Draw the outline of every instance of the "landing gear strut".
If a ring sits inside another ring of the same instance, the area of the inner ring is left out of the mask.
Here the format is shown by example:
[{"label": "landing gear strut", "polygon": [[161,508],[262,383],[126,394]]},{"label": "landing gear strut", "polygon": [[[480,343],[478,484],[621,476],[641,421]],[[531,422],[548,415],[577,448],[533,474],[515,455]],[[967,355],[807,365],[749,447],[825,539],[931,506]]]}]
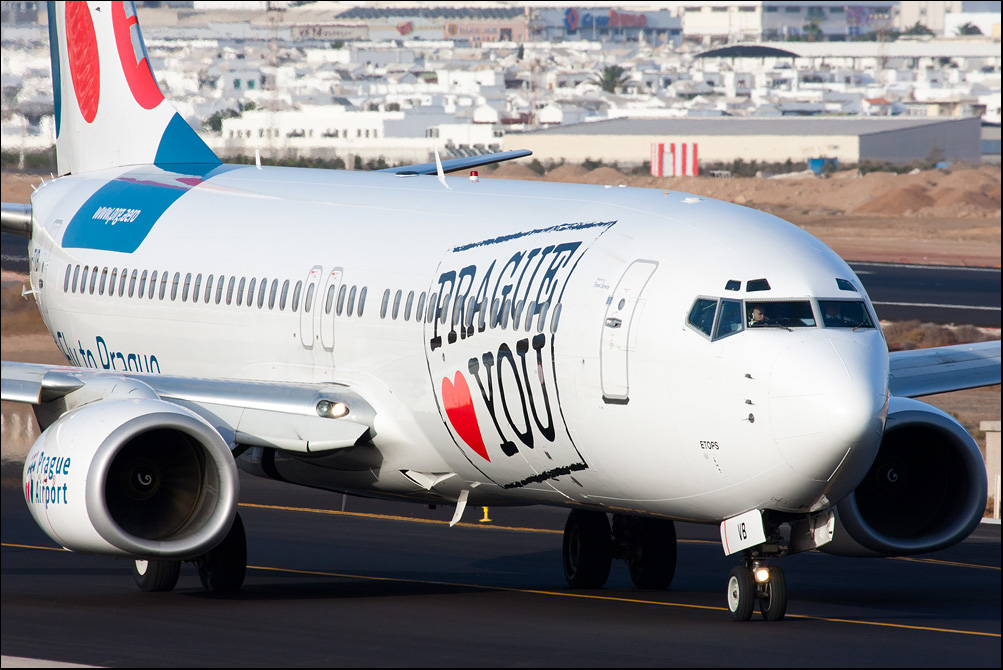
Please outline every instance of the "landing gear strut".
[{"label": "landing gear strut", "polygon": [[757,603],[762,617],[768,621],[778,621],[784,618],[787,605],[787,594],[786,579],[782,569],[776,566],[767,566],[761,561],[749,560],[745,566],[736,566],[730,573],[727,588],[727,604],[735,621],[749,621]]},{"label": "landing gear strut", "polygon": [[673,579],[676,563],[676,537],[673,521],[616,514],[612,516],[612,527],[606,513],[597,511],[572,510],[565,527],[563,550],[563,561],[566,580],[572,588],[601,588],[608,579],[611,563],[614,558],[621,559],[627,563],[632,581],[638,589],[666,589]]}]

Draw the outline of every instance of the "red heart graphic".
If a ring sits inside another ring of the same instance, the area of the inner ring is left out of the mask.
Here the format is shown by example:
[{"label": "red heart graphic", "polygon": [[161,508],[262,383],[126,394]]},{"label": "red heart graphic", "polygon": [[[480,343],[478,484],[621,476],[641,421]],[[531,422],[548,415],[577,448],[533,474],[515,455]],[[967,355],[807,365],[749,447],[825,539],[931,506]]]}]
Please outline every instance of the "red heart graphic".
[{"label": "red heart graphic", "polygon": [[443,404],[447,415],[455,431],[471,448],[475,452],[486,460],[490,462],[481,434],[472,402],[472,397],[467,383],[461,372],[457,371],[452,383],[447,376],[443,378],[441,391]]}]

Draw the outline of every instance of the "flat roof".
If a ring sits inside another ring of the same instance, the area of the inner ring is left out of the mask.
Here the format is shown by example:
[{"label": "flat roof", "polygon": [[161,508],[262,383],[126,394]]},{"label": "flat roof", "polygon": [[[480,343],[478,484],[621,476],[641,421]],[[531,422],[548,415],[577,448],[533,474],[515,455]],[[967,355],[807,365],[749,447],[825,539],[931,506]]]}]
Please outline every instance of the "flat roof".
[{"label": "flat roof", "polygon": [[976,117],[949,118],[881,117],[777,117],[761,118],[739,117],[657,119],[649,118],[623,118],[557,126],[523,133],[531,135],[714,135],[722,136],[737,135],[866,135],[923,127],[927,127],[973,119],[980,122]]},{"label": "flat roof", "polygon": [[792,52],[802,58],[929,58],[949,57],[1000,59],[1001,54],[999,41],[983,38],[974,40],[964,39],[934,39],[924,40],[900,39],[889,42],[852,41],[798,42],[768,42],[737,44],[731,46],[760,47]]}]

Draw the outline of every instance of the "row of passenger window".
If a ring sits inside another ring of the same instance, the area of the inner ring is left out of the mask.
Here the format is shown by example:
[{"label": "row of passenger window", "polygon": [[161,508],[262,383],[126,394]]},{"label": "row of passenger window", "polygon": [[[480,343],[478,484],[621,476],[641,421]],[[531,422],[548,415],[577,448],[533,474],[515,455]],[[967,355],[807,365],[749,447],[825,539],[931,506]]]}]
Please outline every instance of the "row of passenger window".
[{"label": "row of passenger window", "polygon": [[[391,302],[391,292],[388,288],[383,295],[380,312],[380,318],[411,320],[418,322],[432,323],[438,315],[441,324],[451,323],[454,329],[461,325],[467,329],[472,329],[476,319],[479,331],[489,328],[509,329],[510,323],[513,331],[523,329],[528,333],[535,324],[537,332],[543,332],[546,326],[549,302],[539,306],[532,301],[524,311],[525,301],[519,301],[514,306],[509,298],[504,301],[494,299],[490,306],[490,316],[486,305],[478,309],[478,301],[473,297],[461,297],[453,302],[452,311],[448,306],[452,297],[448,295],[444,298],[442,307],[438,307],[438,295],[433,292],[426,307],[426,292],[421,292],[415,305],[415,291],[410,291],[405,298],[402,290],[397,290]],[[551,333],[556,332],[561,310],[558,303],[553,312],[550,325]]]},{"label": "row of passenger window", "polygon": [[[165,300],[209,304],[221,304],[273,309],[295,311],[299,310],[304,281],[297,281],[294,285],[290,280],[244,277],[196,273],[186,273],[183,277],[180,272],[154,271],[123,268],[94,267],[77,265],[67,266],[64,278],[64,292],[71,293]],[[363,314],[367,289],[341,285],[338,297],[337,314],[351,315],[356,309],[356,297],[358,292],[357,315]],[[311,312],[316,284],[309,284],[303,306],[305,312]],[[330,286],[325,303],[325,314],[332,313],[336,286]]]},{"label": "row of passenger window", "polygon": [[[178,301],[187,303],[222,304],[293,311],[299,310],[302,296],[304,312],[309,313],[313,307],[317,283],[308,283],[303,297],[304,282],[274,279],[194,273],[185,273],[165,271],[83,266],[67,265],[64,277],[64,292],[69,293]],[[434,293],[426,300],[426,292],[409,291],[405,299],[403,290],[397,290],[391,303],[391,290],[386,289],[381,303],[380,318],[431,323],[438,317],[443,325],[450,320],[454,328],[459,325],[472,329],[476,320],[481,331],[488,327],[519,330],[543,332],[547,325],[549,302],[541,304],[493,300],[489,309],[477,309],[479,303],[472,297],[456,299],[449,309],[451,296],[445,296],[442,308],[438,307],[438,295]],[[367,287],[332,284],[327,288],[323,304],[324,315],[363,316],[368,291]],[[558,304],[550,315],[550,332],[556,332],[562,307]]]}]

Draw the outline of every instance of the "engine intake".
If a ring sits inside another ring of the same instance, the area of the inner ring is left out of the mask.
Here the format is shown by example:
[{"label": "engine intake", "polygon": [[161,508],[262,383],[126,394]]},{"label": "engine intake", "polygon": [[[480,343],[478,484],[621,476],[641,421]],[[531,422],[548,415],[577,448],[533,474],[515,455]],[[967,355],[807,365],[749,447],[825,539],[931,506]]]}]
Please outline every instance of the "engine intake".
[{"label": "engine intake", "polygon": [[35,521],[55,541],[69,550],[104,555],[185,559],[200,556],[220,542],[232,523],[238,502],[239,484],[235,463],[225,443],[214,428],[193,412],[157,398],[100,401],[67,412],[41,434],[29,453],[23,474],[25,496]]},{"label": "engine intake", "polygon": [[879,556],[908,555],[933,551],[955,544],[966,538],[979,523],[985,511],[987,484],[984,460],[973,438],[956,420],[937,408],[913,399],[893,397],[890,402],[885,431],[876,459],[862,482],[836,508],[837,524],[832,542],[820,548],[828,553],[851,556]]}]

